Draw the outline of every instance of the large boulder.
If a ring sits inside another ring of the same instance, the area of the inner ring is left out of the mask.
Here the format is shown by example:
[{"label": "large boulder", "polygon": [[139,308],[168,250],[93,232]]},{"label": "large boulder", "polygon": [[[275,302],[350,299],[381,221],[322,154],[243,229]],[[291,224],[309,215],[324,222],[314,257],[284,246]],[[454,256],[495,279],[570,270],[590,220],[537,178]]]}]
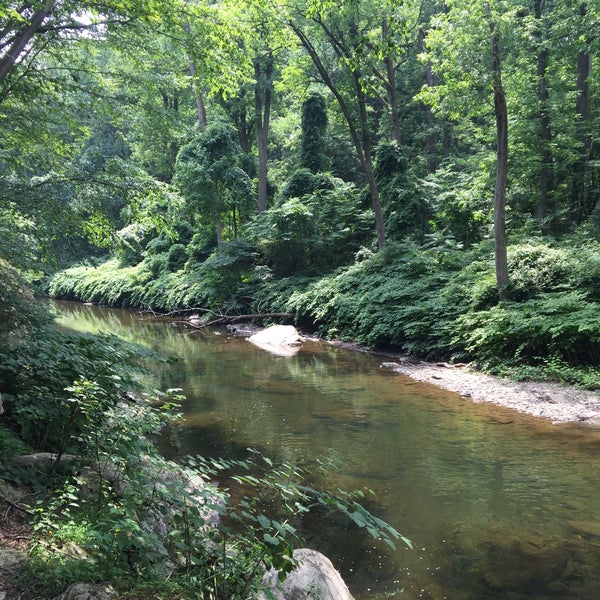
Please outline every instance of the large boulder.
[{"label": "large boulder", "polygon": [[272,353],[282,356],[291,356],[297,352],[302,342],[300,335],[294,326],[288,325],[274,325],[256,333],[248,338],[249,341],[259,347]]},{"label": "large boulder", "polygon": [[281,585],[278,579],[278,571],[272,569],[266,573],[263,582],[270,594],[263,594],[263,599],[271,595],[276,600],[304,600],[308,599],[329,600],[353,600],[349,590],[340,575],[326,556],[312,549],[301,548],[293,551],[293,558],[297,565],[288,575]]}]

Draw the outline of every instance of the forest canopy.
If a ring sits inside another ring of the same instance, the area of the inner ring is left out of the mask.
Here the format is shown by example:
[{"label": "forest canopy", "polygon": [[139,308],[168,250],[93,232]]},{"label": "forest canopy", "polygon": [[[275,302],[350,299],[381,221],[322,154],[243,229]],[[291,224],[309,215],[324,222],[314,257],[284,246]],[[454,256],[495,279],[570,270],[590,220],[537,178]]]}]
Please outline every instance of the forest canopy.
[{"label": "forest canopy", "polygon": [[0,6],[0,257],[54,296],[131,307],[168,311],[199,307],[228,314],[286,312],[325,335],[351,338],[373,345],[391,344],[425,356],[474,360],[490,369],[523,363],[543,369],[551,356],[562,372],[598,366],[600,335],[594,314],[600,294],[600,169],[598,83],[591,75],[598,53],[600,20],[596,3],[578,1],[352,0],[342,2],[142,0],[73,3],[48,0],[28,3],[8,2]]}]

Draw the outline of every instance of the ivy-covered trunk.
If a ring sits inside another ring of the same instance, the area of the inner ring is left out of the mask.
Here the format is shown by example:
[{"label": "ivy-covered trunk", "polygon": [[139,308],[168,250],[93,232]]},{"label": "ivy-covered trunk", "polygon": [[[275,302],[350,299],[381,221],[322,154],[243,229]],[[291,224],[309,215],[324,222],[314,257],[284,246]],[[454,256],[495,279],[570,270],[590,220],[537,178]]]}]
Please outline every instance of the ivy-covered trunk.
[{"label": "ivy-covered trunk", "polygon": [[495,23],[492,19],[488,6],[489,24],[491,35],[493,88],[497,146],[496,151],[496,172],[494,196],[494,226],[496,282],[500,300],[504,300],[506,296],[506,289],[509,282],[507,259],[507,246],[506,237],[505,214],[507,179],[508,151],[508,118],[506,100],[501,74],[501,61],[498,31]]}]

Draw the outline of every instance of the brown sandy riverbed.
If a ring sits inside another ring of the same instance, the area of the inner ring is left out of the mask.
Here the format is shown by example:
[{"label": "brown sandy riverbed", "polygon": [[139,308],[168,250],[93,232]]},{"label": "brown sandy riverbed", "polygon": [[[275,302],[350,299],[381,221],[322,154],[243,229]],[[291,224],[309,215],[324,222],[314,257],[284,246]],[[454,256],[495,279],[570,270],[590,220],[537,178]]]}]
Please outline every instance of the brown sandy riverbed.
[{"label": "brown sandy riverbed", "polygon": [[[570,385],[552,382],[514,382],[498,377],[484,374],[473,369],[468,365],[456,365],[415,361],[408,357],[395,354],[382,354],[381,367],[410,377],[415,380],[429,383],[453,392],[476,403],[489,402],[512,409],[519,412],[548,420],[554,423],[578,423],[595,426],[600,425],[600,396],[599,392],[582,390]],[[365,348],[352,344],[332,342],[333,345],[368,352]]]},{"label": "brown sandy riverbed", "polygon": [[381,366],[411,377],[416,380],[427,382],[456,393],[475,402],[491,402],[527,414],[549,420],[555,423],[579,422],[590,425],[600,425],[600,396],[597,392],[581,390],[565,384],[550,382],[513,382],[501,378],[483,374],[473,370],[468,366],[457,366],[419,362],[415,364],[398,361],[384,361]]}]

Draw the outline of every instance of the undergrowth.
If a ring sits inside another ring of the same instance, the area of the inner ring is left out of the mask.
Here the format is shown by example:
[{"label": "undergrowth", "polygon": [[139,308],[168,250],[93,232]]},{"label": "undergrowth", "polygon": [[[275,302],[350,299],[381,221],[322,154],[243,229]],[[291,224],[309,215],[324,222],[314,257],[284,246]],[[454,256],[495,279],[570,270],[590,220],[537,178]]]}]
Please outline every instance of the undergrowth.
[{"label": "undergrowth", "polygon": [[[600,323],[598,319],[600,296],[600,243],[591,239],[576,238],[554,245],[551,241],[531,240],[510,245],[508,259],[510,278],[506,301],[500,303],[495,283],[492,242],[484,241],[467,251],[445,244],[390,243],[380,252],[359,251],[352,264],[318,276],[296,275],[277,279],[258,259],[250,247],[242,243],[233,244],[200,263],[188,262],[183,269],[152,278],[143,261],[136,267],[118,270],[112,261],[93,271],[80,267],[57,274],[50,283],[50,295],[113,304],[111,298],[124,298],[133,306],[170,310],[199,306],[230,313],[288,312],[295,315],[296,322],[325,337],[355,341],[373,347],[393,347],[427,359],[474,362],[481,370],[563,380],[594,389],[598,387],[600,360]],[[130,292],[124,282],[128,277]],[[553,360],[554,369],[546,365]]]}]

